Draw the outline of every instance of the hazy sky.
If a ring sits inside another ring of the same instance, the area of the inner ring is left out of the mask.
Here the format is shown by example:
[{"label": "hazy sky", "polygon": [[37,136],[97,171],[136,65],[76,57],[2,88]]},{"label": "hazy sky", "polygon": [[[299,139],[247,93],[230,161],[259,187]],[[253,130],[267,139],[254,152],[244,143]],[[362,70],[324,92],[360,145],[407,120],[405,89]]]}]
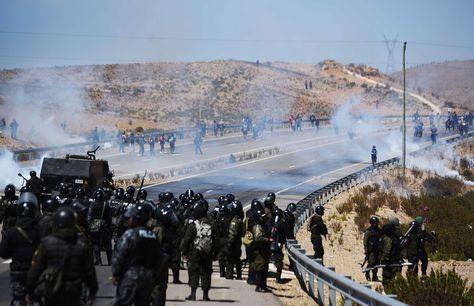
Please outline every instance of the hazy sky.
[{"label": "hazy sky", "polygon": [[[252,0],[244,1],[218,0],[168,1],[144,0],[0,0],[0,69],[4,68],[124,62],[165,61],[188,61],[221,59],[272,60],[313,63],[329,58],[346,63],[352,62],[365,63],[385,69],[388,50],[383,42],[384,34],[391,39],[397,35],[400,41],[408,40],[408,63],[414,64],[455,59],[474,59],[474,1],[442,1],[438,0],[416,1],[350,0],[344,1]],[[401,67],[401,43],[395,47],[396,69]],[[420,44],[414,42],[440,44],[444,46]]]}]

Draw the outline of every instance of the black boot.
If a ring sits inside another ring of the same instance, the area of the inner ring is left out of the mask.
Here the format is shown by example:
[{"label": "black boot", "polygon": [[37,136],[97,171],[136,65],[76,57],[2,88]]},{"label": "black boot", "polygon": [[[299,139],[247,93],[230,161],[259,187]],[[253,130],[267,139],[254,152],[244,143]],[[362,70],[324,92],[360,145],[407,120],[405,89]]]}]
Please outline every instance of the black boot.
[{"label": "black boot", "polygon": [[370,272],[366,272],[365,275],[367,281],[371,281],[370,274]]},{"label": "black boot", "polygon": [[174,269],[172,270],[173,276],[173,284],[182,284],[182,283],[179,278],[179,267],[178,269]]},{"label": "black boot", "polygon": [[220,273],[220,277],[223,278],[225,278],[226,274],[225,273],[226,269],[225,268],[225,263],[219,262]]},{"label": "black boot", "polygon": [[196,294],[197,288],[193,287],[191,287],[191,292],[189,296],[185,298],[186,300],[195,301],[196,301]]},{"label": "black boot", "polygon": [[379,282],[380,281],[377,275],[377,269],[374,269],[373,272],[372,281],[377,282]]},{"label": "black boot", "polygon": [[210,301],[209,294],[209,290],[203,290],[203,301]]},{"label": "black boot", "polygon": [[282,268],[277,268],[276,278],[276,282],[280,284],[282,283],[281,275],[282,273]]}]

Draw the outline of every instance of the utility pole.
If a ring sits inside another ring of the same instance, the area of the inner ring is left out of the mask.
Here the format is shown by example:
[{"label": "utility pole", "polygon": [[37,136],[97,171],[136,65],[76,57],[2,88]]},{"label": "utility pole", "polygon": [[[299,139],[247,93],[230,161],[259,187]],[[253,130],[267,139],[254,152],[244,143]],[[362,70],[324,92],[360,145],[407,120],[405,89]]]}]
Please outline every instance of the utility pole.
[{"label": "utility pole", "polygon": [[403,49],[403,117],[402,142],[403,140],[402,149],[402,172],[404,179],[405,177],[406,165],[406,50],[407,42],[404,42]]},{"label": "utility pole", "polygon": [[395,72],[394,50],[398,42],[397,40],[398,36],[398,35],[393,39],[388,39],[384,34],[384,39],[386,46],[388,54],[387,55],[387,60],[385,74],[390,75]]}]

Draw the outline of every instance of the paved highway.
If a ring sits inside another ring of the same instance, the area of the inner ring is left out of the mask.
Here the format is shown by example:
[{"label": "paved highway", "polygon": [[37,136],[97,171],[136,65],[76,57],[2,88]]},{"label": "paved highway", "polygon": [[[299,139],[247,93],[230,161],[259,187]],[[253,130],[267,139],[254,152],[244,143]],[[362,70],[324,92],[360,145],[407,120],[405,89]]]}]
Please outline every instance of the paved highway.
[{"label": "paved highway", "polygon": [[[263,139],[256,141],[245,141],[239,138],[231,137],[205,144],[206,156],[197,158],[206,158],[273,144],[277,145],[281,141],[294,142],[290,150],[275,156],[233,164],[223,168],[176,178],[170,181],[146,186],[151,198],[156,198],[161,191],[172,191],[176,196],[188,188],[193,188],[195,192],[202,192],[212,206],[216,205],[216,198],[221,194],[234,193],[246,207],[253,198],[263,198],[269,191],[277,192],[277,204],[283,209],[291,201],[296,201],[328,182],[356,171],[368,165],[370,149],[372,144],[379,146],[380,160],[392,157],[396,153],[388,151],[389,146],[387,132],[373,133],[357,137],[352,141],[343,134],[337,136],[330,130],[325,130],[316,135],[311,131],[296,134],[286,133],[271,138],[267,136]],[[238,281],[221,280],[214,272],[213,280],[215,287],[210,293],[210,297],[217,302],[231,302],[235,304],[251,304],[274,305],[279,303],[271,294],[255,294],[252,287]],[[129,154],[108,157],[112,166],[117,163],[116,173],[125,173],[129,171],[139,171],[155,167],[160,168],[164,159],[168,165],[183,162],[181,155],[161,155],[152,160],[140,157],[129,158]],[[101,288],[99,292],[98,305],[110,305],[115,289],[109,284],[107,279],[110,274],[110,267],[98,267]],[[0,305],[8,305],[9,297],[9,287],[8,262],[4,262],[0,267]],[[186,285],[169,285],[169,304],[182,304],[189,290]],[[187,148],[183,148],[182,154],[185,155]],[[182,278],[186,280],[185,271]],[[192,153],[192,147],[188,150]]]}]

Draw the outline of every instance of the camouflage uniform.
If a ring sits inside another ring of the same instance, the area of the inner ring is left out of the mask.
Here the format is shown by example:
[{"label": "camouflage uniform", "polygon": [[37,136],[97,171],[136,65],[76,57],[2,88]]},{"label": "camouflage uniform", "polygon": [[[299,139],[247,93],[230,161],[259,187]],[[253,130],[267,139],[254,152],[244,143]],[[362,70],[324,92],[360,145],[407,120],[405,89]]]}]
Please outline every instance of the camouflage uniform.
[{"label": "camouflage uniform", "polygon": [[217,258],[219,263],[220,273],[220,277],[225,277],[225,269],[227,265],[227,259],[229,250],[226,248],[228,244],[228,236],[229,232],[230,218],[226,215],[219,215],[216,224],[216,228],[217,232],[216,236],[218,248],[218,253]]},{"label": "camouflage uniform", "polygon": [[227,242],[227,247],[229,254],[227,259],[226,274],[226,279],[233,279],[234,266],[236,270],[237,279],[241,279],[242,273],[242,263],[241,259],[242,247],[242,239],[244,232],[243,223],[242,219],[237,216],[234,216],[231,221],[229,227],[229,232]]},{"label": "camouflage uniform", "polygon": [[83,239],[79,237],[75,228],[57,230],[50,235],[42,239],[41,243],[33,258],[30,269],[28,272],[27,289],[30,296],[34,295],[35,287],[42,273],[48,268],[61,266],[66,252],[70,254],[67,259],[67,268],[64,273],[64,281],[62,289],[55,297],[46,300],[45,305],[63,305],[80,306],[82,291],[81,283],[85,282],[92,297],[96,294],[98,287],[95,269],[92,260],[91,251]]},{"label": "camouflage uniform", "polygon": [[[197,288],[199,285],[199,280],[201,280],[201,287],[204,292],[209,291],[211,287],[211,279],[213,254],[207,254],[196,249],[194,243],[197,233],[196,225],[193,221],[187,225],[185,234],[181,242],[181,249],[183,256],[188,257],[188,265],[189,281],[188,283],[191,288]],[[215,230],[213,227],[212,232],[213,249],[212,253],[215,253],[216,249],[215,236]],[[210,221],[207,217],[199,218],[199,222],[205,223],[210,225]]]},{"label": "camouflage uniform", "polygon": [[[400,245],[400,241],[397,236],[395,227],[387,224],[382,229],[381,254],[381,264],[386,265],[390,265],[399,264],[401,258],[400,254],[401,250]],[[385,288],[395,276],[399,269],[398,267],[384,267],[382,272],[383,280],[382,282]]]},{"label": "camouflage uniform", "polygon": [[[367,259],[367,268],[369,268],[379,264],[380,260],[381,236],[381,229],[377,226],[370,226],[364,233],[363,241],[365,254]],[[372,280],[378,280],[377,274],[378,270],[373,268],[372,273]],[[367,271],[366,277],[369,278]]]},{"label": "camouflage uniform", "polygon": [[255,273],[255,280],[257,288],[266,289],[266,283],[268,271],[268,267],[271,255],[270,246],[270,239],[269,241],[270,233],[265,231],[265,227],[259,224],[255,224],[252,229],[252,232],[254,239],[251,245],[250,250],[252,253],[253,260],[250,267]]},{"label": "camouflage uniform", "polygon": [[127,230],[119,239],[112,261],[112,273],[118,280],[116,299],[114,305],[149,305],[151,301],[151,296],[155,279],[161,272],[163,260],[163,254],[160,248],[160,244],[155,233],[147,229],[143,225],[139,227]]}]

